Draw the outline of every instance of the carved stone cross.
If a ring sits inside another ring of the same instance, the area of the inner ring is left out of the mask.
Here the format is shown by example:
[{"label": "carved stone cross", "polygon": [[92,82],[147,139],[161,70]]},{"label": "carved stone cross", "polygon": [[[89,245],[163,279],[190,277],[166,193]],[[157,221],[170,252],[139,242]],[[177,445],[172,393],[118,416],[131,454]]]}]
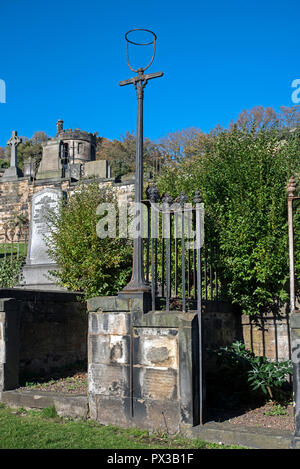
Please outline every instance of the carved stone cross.
[{"label": "carved stone cross", "polygon": [[22,144],[22,139],[17,136],[17,131],[13,131],[12,133],[12,137],[7,141],[7,145],[10,145],[11,149],[10,167],[17,167],[17,147],[21,142]]},{"label": "carved stone cross", "polygon": [[15,180],[19,177],[23,175],[19,168],[18,170],[17,163],[17,149],[18,145],[22,142],[22,139],[17,136],[17,131],[13,131],[12,133],[12,137],[7,141],[7,146],[8,144],[11,148],[11,149],[10,167],[6,169],[1,179],[1,181],[6,181]]}]

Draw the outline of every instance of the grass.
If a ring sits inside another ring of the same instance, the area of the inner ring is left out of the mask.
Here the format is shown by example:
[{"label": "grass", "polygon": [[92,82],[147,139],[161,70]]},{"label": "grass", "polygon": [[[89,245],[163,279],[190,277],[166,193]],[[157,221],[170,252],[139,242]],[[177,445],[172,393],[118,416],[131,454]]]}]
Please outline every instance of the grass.
[{"label": "grass", "polygon": [[[6,249],[6,253],[7,257],[11,255],[11,253],[15,255],[18,251],[18,243],[7,243],[5,248],[5,244],[1,243],[0,244],[0,258],[4,258],[5,249]],[[25,255],[26,251],[26,245],[23,243],[19,243],[19,255],[21,256]]]},{"label": "grass", "polygon": [[288,413],[286,409],[286,404],[285,406],[280,404],[273,403],[273,405],[271,409],[265,412],[264,411],[264,415],[273,416],[284,416],[288,415]]},{"label": "grass", "polygon": [[54,407],[41,410],[9,409],[0,402],[0,449],[241,449],[237,446],[225,446],[182,437],[156,433],[135,429],[124,429],[113,426],[104,426],[93,420],[75,420],[58,417]]}]

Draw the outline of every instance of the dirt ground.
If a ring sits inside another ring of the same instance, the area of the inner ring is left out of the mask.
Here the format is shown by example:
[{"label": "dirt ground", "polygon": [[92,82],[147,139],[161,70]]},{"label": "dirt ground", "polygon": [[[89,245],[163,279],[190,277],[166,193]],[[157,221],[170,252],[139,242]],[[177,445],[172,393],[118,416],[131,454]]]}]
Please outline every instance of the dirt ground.
[{"label": "dirt ground", "polygon": [[77,394],[86,394],[88,389],[87,376],[87,372],[79,371],[67,377],[63,377],[59,378],[55,377],[52,379],[48,379],[44,381],[40,379],[40,382],[28,382],[19,388],[21,390],[31,389],[38,390],[56,392],[60,393]]},{"label": "dirt ground", "polygon": [[226,410],[222,411],[218,409],[211,410],[210,414],[215,422],[219,422],[226,421],[234,425],[240,425],[252,427],[261,427],[292,431],[294,430],[293,415],[293,405],[291,404],[284,406],[280,406],[277,404],[270,401],[259,407],[247,410],[242,410],[228,411]]}]

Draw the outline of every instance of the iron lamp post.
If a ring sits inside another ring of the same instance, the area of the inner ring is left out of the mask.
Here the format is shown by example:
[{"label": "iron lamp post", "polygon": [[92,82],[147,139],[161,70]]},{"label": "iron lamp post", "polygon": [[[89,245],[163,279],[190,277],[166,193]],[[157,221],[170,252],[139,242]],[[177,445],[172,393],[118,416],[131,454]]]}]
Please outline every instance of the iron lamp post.
[{"label": "iron lamp post", "polygon": [[[127,63],[130,69],[135,72],[137,76],[120,82],[119,85],[122,86],[133,84],[136,90],[137,96],[137,118],[136,141],[136,165],[135,188],[135,217],[139,222],[139,227],[138,234],[134,237],[133,252],[133,259],[132,276],[130,281],[126,287],[122,290],[121,294],[151,293],[151,286],[145,281],[144,270],[143,253],[142,218],[141,207],[143,196],[143,109],[144,89],[149,80],[163,76],[163,72],[159,72],[150,74],[144,74],[145,70],[149,68],[154,59],[155,53],[156,36],[152,31],[144,29],[134,29],[129,31],[125,34],[127,53]],[[136,70],[131,67],[129,60],[128,47],[129,43],[138,46],[145,46],[153,44],[153,52],[151,60],[147,66]],[[137,31],[143,31],[152,35],[152,41],[144,43],[135,42],[128,38],[130,34]]]}]

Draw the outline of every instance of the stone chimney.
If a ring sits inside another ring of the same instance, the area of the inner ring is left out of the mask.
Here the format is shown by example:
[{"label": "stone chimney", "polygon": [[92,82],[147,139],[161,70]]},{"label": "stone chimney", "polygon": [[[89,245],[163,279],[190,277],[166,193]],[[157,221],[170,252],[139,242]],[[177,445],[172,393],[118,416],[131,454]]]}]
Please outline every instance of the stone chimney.
[{"label": "stone chimney", "polygon": [[57,131],[56,135],[58,136],[58,135],[63,129],[63,120],[61,119],[59,119],[56,124]]}]

